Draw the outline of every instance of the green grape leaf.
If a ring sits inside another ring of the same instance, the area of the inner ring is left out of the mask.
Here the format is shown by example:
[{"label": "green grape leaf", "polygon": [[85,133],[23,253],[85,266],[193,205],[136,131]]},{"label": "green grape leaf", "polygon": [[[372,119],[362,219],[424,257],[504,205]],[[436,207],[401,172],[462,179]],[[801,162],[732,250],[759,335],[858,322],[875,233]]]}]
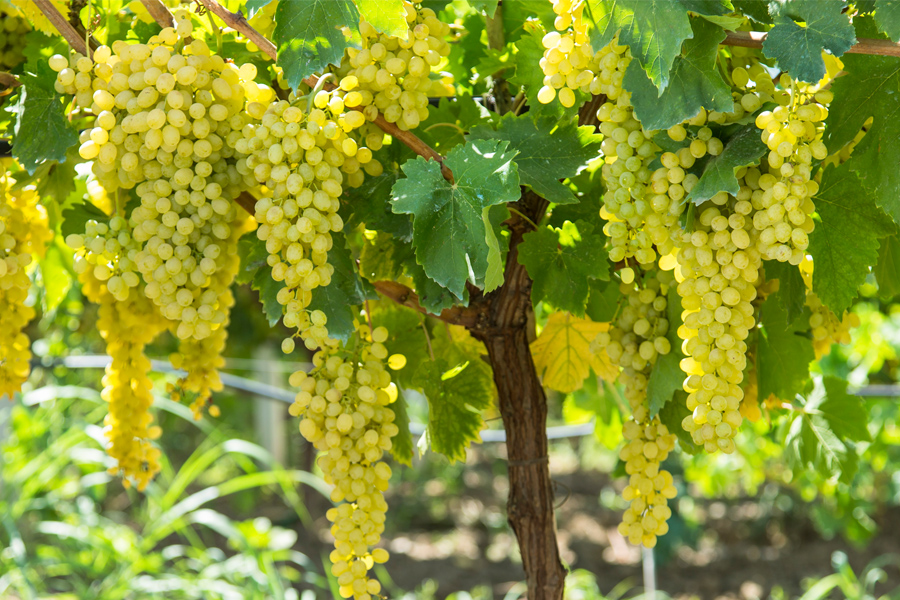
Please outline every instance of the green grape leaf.
[{"label": "green grape leaf", "polygon": [[759,129],[753,124],[749,124],[738,131],[725,145],[721,154],[710,159],[706,164],[699,180],[687,197],[687,201],[699,205],[722,191],[735,195],[739,192],[740,186],[735,173],[742,167],[756,164],[760,158],[767,151],[767,147],[761,140]]},{"label": "green grape leaf", "polygon": [[341,215],[346,224],[345,228],[349,231],[356,229],[360,225],[364,225],[368,229],[386,232],[404,241],[409,241],[412,237],[412,226],[411,219],[408,215],[396,214],[391,210],[391,188],[397,180],[399,173],[392,171],[387,171],[377,176],[366,176],[360,187],[348,189],[345,194],[346,201],[342,203]]},{"label": "green grape leaf", "polygon": [[880,31],[884,33],[894,42],[900,41],[900,0],[876,0],[874,18]]},{"label": "green grape leaf", "polygon": [[900,296],[900,234],[895,234],[882,241],[878,261],[873,272],[878,283],[879,297],[883,300],[887,301]]},{"label": "green grape leaf", "polygon": [[410,261],[406,263],[406,272],[412,278],[414,288],[419,298],[419,303],[428,313],[438,315],[443,310],[458,304],[465,303],[466,293],[462,298],[455,296],[452,292],[429,277],[421,266],[410,257]]},{"label": "green grape leaf", "polygon": [[757,0],[733,0],[733,4],[737,12],[741,13],[752,20],[762,24],[770,24],[772,21],[769,13],[768,2]]},{"label": "green grape leaf", "polygon": [[57,238],[49,244],[45,256],[39,262],[42,283],[45,292],[43,309],[45,313],[55,311],[70,290],[73,280],[72,255],[70,250],[61,248],[62,242]]},{"label": "green grape leaf", "polygon": [[681,314],[682,310],[680,297],[677,293],[676,287],[672,286],[669,290],[667,296],[667,319],[669,323],[669,328],[666,336],[670,343],[671,349],[669,353],[658,357],[652,369],[647,388],[648,409],[651,417],[656,416],[663,407],[671,401],[675,392],[682,389],[685,375],[680,366],[681,360],[686,358],[681,349],[682,343],[676,332],[682,323]]},{"label": "green grape leaf", "polygon": [[681,50],[682,42],[693,37],[688,11],[706,15],[723,15],[733,11],[729,0],[694,1],[690,0],[586,0],[584,18],[595,24],[591,36],[592,46],[597,49],[607,46],[618,33],[618,43],[629,46],[633,55],[647,74],[654,85],[662,92],[668,87],[673,63]]},{"label": "green grape leaf", "polygon": [[65,104],[54,88],[55,74],[46,64],[40,64],[37,74],[25,73],[20,78],[22,85],[17,103],[7,110],[16,116],[12,154],[29,173],[33,173],[45,161],[65,162],[67,150],[78,142],[78,133],[66,117]]},{"label": "green grape leaf", "polygon": [[765,266],[765,280],[779,280],[779,289],[772,297],[774,301],[785,308],[787,323],[792,324],[803,313],[806,297],[806,286],[800,271],[796,266],[776,261],[766,261]]},{"label": "green grape leaf", "polygon": [[408,261],[414,261],[414,252],[410,244],[401,242],[387,233],[379,232],[374,240],[364,243],[360,256],[360,271],[363,277],[372,282],[383,280],[396,281],[403,275],[404,265]]},{"label": "green grape leaf", "polygon": [[694,38],[684,41],[682,52],[674,60],[669,78],[669,85],[660,91],[635,60],[627,68],[623,81],[624,88],[630,92],[635,115],[646,130],[667,129],[697,115],[702,108],[729,113],[733,108],[733,100],[730,87],[722,78],[715,66],[718,53],[718,45],[725,37],[725,32],[719,26],[700,18],[690,20]]},{"label": "green grape leaf", "polygon": [[367,299],[377,298],[373,287],[359,276],[349,250],[342,235],[333,233],[333,248],[329,251],[328,261],[334,268],[331,283],[327,286],[321,286],[313,290],[309,310],[320,310],[326,314],[329,337],[340,340],[346,343],[355,330],[354,317],[356,313],[354,306],[360,305]]},{"label": "green grape leaf", "polygon": [[[775,18],[775,25],[768,33],[763,45],[764,55],[777,61],[780,68],[790,74],[793,78],[808,82],[817,82],[825,76],[826,69],[822,54],[825,49],[838,58],[856,43],[855,31],[847,15],[841,13],[845,3],[836,1],[824,2],[817,0],[790,0],[783,3],[770,2],[770,11]],[[803,25],[798,24],[792,17],[796,17]]]},{"label": "green grape leaf", "polygon": [[238,254],[240,261],[240,269],[235,279],[236,283],[241,284],[246,284],[251,282],[254,278],[258,270],[268,266],[267,259],[269,254],[266,248],[266,242],[259,239],[255,231],[251,231],[243,235],[238,242]]},{"label": "green grape leaf", "polygon": [[401,388],[415,388],[414,381],[416,371],[423,362],[430,360],[426,335],[423,325],[426,319],[420,313],[397,305],[389,301],[370,302],[372,323],[374,327],[385,326],[389,332],[389,338],[384,342],[389,354],[401,354],[408,359],[405,367],[392,373],[392,380]]},{"label": "green grape leaf", "polygon": [[475,102],[471,95],[459,95],[453,98],[441,98],[437,107],[429,108],[429,116],[416,132],[419,137],[437,151],[444,154],[454,147],[465,142],[465,132],[469,131],[476,125],[484,122],[490,118],[490,114],[486,108]]},{"label": "green grape leaf", "polygon": [[278,282],[273,279],[271,266],[265,265],[257,270],[251,282],[251,289],[258,292],[260,302],[263,308],[263,312],[270,327],[275,327],[280,320],[283,314],[283,307],[277,302],[277,294],[283,286],[283,282]]},{"label": "green grape leaf", "polygon": [[417,260],[429,277],[459,297],[464,295],[466,280],[478,285],[482,283],[488,266],[489,249],[482,213],[485,207],[517,200],[520,195],[518,170],[512,159],[516,153],[508,148],[508,142],[495,140],[472,140],[465,145],[454,148],[447,156],[445,163],[454,174],[455,182],[451,184],[442,177],[439,163],[419,157],[406,162],[401,166],[406,178],[398,180],[393,187],[393,212],[413,215],[413,241]]},{"label": "green grape leaf", "polygon": [[622,441],[622,415],[612,395],[607,393],[603,382],[598,376],[591,376],[586,379],[582,388],[566,396],[563,402],[562,409],[563,418],[567,424],[580,424],[587,423],[593,418],[595,424],[594,435],[596,439],[610,450],[616,450]]},{"label": "green grape leaf", "polygon": [[837,78],[831,88],[835,95],[826,120],[824,140],[830,152],[836,152],[855,137],[869,117],[873,117],[873,122],[845,165],[858,174],[861,185],[882,209],[900,224],[900,165],[900,149],[896,142],[900,137],[900,103],[896,100],[900,95],[900,61],[892,57],[849,55],[843,59],[846,75]]},{"label": "green grape leaf", "polygon": [[[305,78],[324,71],[329,65],[339,65],[345,49],[359,44],[360,37],[358,32],[359,14],[352,0],[292,0],[287,2],[279,2],[275,15],[276,25],[273,36],[278,52],[278,65],[284,69],[284,75],[291,88],[297,89]],[[349,39],[344,33],[344,28],[348,28],[351,33]]]},{"label": "green grape leaf", "polygon": [[573,223],[566,221],[561,228],[543,227],[525,234],[519,248],[518,260],[526,269],[532,281],[532,301],[536,304],[543,300],[557,308],[583,317],[589,294],[589,279],[609,279],[609,263],[605,247],[606,238],[600,231],[594,231],[594,226],[585,221]]},{"label": "green grape leaf", "polygon": [[816,359],[810,338],[802,334],[808,329],[808,323],[803,319],[791,324],[788,319],[787,313],[776,294],[769,297],[763,304],[760,310],[760,329],[757,352],[758,392],[761,401],[773,394],[778,398],[789,401],[802,391],[809,376],[809,363]]},{"label": "green grape leaf", "polygon": [[406,14],[403,4],[403,0],[355,0],[360,14],[364,19],[378,31],[404,40],[408,40],[408,25],[406,19]]},{"label": "green grape leaf", "polygon": [[518,151],[515,161],[519,168],[520,183],[531,187],[535,193],[557,204],[577,203],[577,199],[571,191],[558,180],[574,176],[591,160],[597,157],[602,137],[594,133],[594,127],[577,127],[574,120],[560,122],[556,119],[543,118],[536,121],[529,114],[517,117],[509,113],[501,119],[494,130],[486,126],[478,126],[471,131],[469,139],[495,139],[508,141],[510,149]]},{"label": "green grape leaf", "polygon": [[[504,252],[508,250],[508,240],[500,236],[502,223],[510,218],[510,213],[506,205],[493,205],[482,210],[482,217],[486,234],[486,242],[488,246],[487,267],[484,279],[484,292],[488,293],[500,287],[504,281]],[[505,242],[504,247],[501,247],[501,241]]]},{"label": "green grape leaf", "polygon": [[871,194],[863,186],[848,162],[838,167],[826,169],[818,192],[814,198],[817,213],[820,218],[810,236],[808,252],[812,255],[816,268],[813,280],[813,290],[825,305],[838,315],[848,308],[856,296],[859,286],[865,281],[870,269],[878,260],[879,239],[894,233],[890,218],[877,207]]},{"label": "green grape leaf", "polygon": [[452,461],[465,460],[467,447],[474,441],[480,441],[480,432],[485,425],[480,412],[490,406],[492,398],[492,382],[479,377],[471,362],[466,362],[452,367],[442,358],[422,363],[416,374],[416,380],[428,400],[429,410],[429,420],[426,434],[432,450],[445,455]]},{"label": "green grape leaf", "polygon": [[469,5],[477,12],[484,12],[488,18],[493,18],[497,8],[499,0],[468,0]]},{"label": "green grape leaf", "polygon": [[61,227],[61,232],[64,238],[72,234],[82,235],[85,231],[85,225],[89,220],[104,221],[109,219],[108,215],[88,201],[85,201],[63,210],[62,215],[63,221]]},{"label": "green grape leaf", "polygon": [[688,454],[695,455],[699,453],[704,447],[694,444],[691,434],[686,431],[682,425],[683,419],[691,415],[691,411],[686,406],[687,395],[683,390],[679,389],[674,392],[672,400],[664,404],[660,410],[658,415],[662,424],[666,426],[669,432],[675,434],[683,451]]},{"label": "green grape leaf", "polygon": [[802,467],[815,469],[824,479],[838,478],[845,483],[851,481],[858,465],[858,457],[853,442],[865,442],[871,439],[866,426],[868,416],[859,398],[846,392],[847,382],[833,377],[816,377],[807,390],[806,398],[796,412],[785,439],[785,455],[791,468]]},{"label": "green grape leaf", "polygon": [[397,399],[388,407],[393,411],[395,416],[394,421],[399,430],[398,434],[392,439],[391,454],[394,459],[398,462],[409,467],[412,467],[413,449],[413,445],[412,436],[410,432],[410,420],[407,402],[401,388],[398,387],[397,394]]},{"label": "green grape leaf", "polygon": [[590,291],[587,304],[585,308],[585,315],[595,322],[611,322],[617,314],[622,296],[617,282],[608,280],[590,280],[588,283]]}]

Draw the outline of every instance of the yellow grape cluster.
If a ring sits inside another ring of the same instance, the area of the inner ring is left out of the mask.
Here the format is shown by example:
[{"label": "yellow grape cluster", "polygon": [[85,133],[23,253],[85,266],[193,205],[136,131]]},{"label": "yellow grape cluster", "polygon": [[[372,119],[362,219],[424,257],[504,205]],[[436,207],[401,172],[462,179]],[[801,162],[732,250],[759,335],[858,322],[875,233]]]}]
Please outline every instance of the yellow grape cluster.
[{"label": "yellow grape cluster", "polygon": [[95,126],[82,134],[81,157],[92,161],[95,174],[107,191],[136,188],[142,203],[130,215],[135,223],[133,237],[144,246],[133,260],[147,285],[145,292],[176,325],[175,332],[180,339],[204,339],[223,324],[226,314],[219,302],[220,291],[211,287],[214,275],[226,257],[225,243],[231,236],[236,211],[231,201],[250,181],[245,181],[235,166],[238,157],[229,141],[239,134],[247,119],[243,111],[245,99],[268,101],[273,91],[252,81],[257,69],[250,64],[239,68],[212,54],[202,40],[184,41],[193,32],[189,14],[181,10],[176,16],[177,27],[164,29],[147,44],[129,44],[121,41],[96,49],[93,60],[75,55],[70,60],[58,55],[50,58],[50,66],[58,71],[56,90],[75,95],[76,105],[96,115]]},{"label": "yellow grape cluster", "polygon": [[[259,103],[249,103],[248,112],[256,121],[243,127],[242,137],[234,142],[238,151],[249,155],[238,163],[238,169],[265,186],[269,193],[256,201],[255,218],[260,224],[256,234],[266,245],[273,279],[284,284],[276,296],[283,309],[285,326],[296,330],[310,350],[323,346],[327,338],[326,319],[321,311],[308,312],[312,290],[329,284],[334,268],[328,262],[328,251],[333,247],[331,233],[343,230],[343,222],[338,213],[344,180],[344,172],[358,173],[361,165],[367,166],[374,162],[370,148],[360,148],[348,134],[363,125],[365,120],[360,112],[346,110],[341,96],[320,90],[314,96],[312,110],[306,111],[285,101],[277,102],[266,107]],[[293,336],[284,341],[282,348],[287,353],[292,352],[295,344]]]},{"label": "yellow grape cluster", "polygon": [[224,253],[219,267],[213,275],[210,288],[218,292],[218,303],[224,313],[224,320],[209,336],[202,339],[190,338],[180,340],[178,350],[170,355],[170,361],[174,368],[186,371],[185,375],[178,380],[172,390],[173,399],[179,402],[185,392],[194,394],[190,407],[196,420],[201,417],[203,408],[207,407],[212,416],[218,416],[220,410],[210,402],[213,391],[220,391],[224,388],[218,372],[224,365],[224,360],[221,355],[225,348],[228,333],[227,328],[230,321],[230,312],[235,302],[231,286],[240,268],[240,261],[237,250],[238,242],[242,235],[253,229],[254,221],[240,214],[233,223],[230,238],[224,241]]},{"label": "yellow grape cluster", "polygon": [[859,315],[845,310],[840,318],[829,308],[823,304],[819,298],[812,290],[812,281],[814,266],[813,261],[808,256],[799,264],[800,271],[807,288],[805,305],[811,310],[809,321],[815,353],[817,360],[830,353],[833,344],[848,344],[851,340],[851,330],[860,326]]},{"label": "yellow grape cluster", "polygon": [[392,471],[383,458],[399,428],[394,423],[395,415],[389,405],[397,398],[397,390],[385,366],[388,353],[384,345],[389,333],[383,326],[370,331],[358,326],[355,345],[342,349],[336,341],[330,340],[313,357],[314,368],[309,374],[299,371],[291,375],[291,385],[301,388],[290,408],[291,415],[300,417],[300,433],[321,452],[318,462],[326,481],[334,486],[330,499],[340,505],[327,511],[336,548],[331,553],[332,573],[338,580],[341,597],[359,600],[372,600],[382,590],[379,581],[367,577],[374,564],[388,561],[388,551],[373,547],[381,540],[387,507],[384,497]]},{"label": "yellow grape cluster", "polygon": [[123,474],[126,485],[135,484],[141,491],[159,470],[159,450],[152,445],[151,440],[159,438],[160,428],[152,425],[153,420],[149,410],[153,401],[149,377],[150,363],[143,350],[169,323],[145,294],[143,283],[136,271],[134,259],[141,245],[132,237],[132,224],[120,216],[113,216],[108,222],[88,221],[83,234],[71,234],[65,242],[76,251],[74,268],[82,284],[83,294],[100,306],[97,326],[112,360],[106,371],[102,396],[110,405],[104,431],[109,442],[108,453],[118,463],[110,474]]},{"label": "yellow grape cluster", "polygon": [[337,72],[340,79],[340,89],[347,93],[343,100],[347,107],[361,109],[367,120],[374,121],[380,112],[388,123],[395,123],[402,131],[414,129],[429,116],[429,95],[446,95],[442,82],[430,78],[432,72],[450,52],[450,47],[445,38],[450,32],[449,25],[439,20],[433,10],[410,2],[404,2],[409,33],[406,39],[381,33],[365,20],[361,21],[359,28],[362,38],[362,48],[348,50]]},{"label": "yellow grape cluster", "polygon": [[677,332],[683,341],[682,350],[686,356],[681,365],[686,375],[684,390],[688,393],[687,408],[693,412],[682,423],[698,445],[703,445],[707,451],[731,453],[735,449],[733,437],[743,421],[739,410],[744,393],[740,387],[747,362],[747,337],[755,325],[753,301],[756,297],[756,286],[761,266],[761,258],[753,239],[751,194],[758,190],[759,170],[752,168],[739,173],[744,181],[736,198],[722,192],[698,208],[699,215],[693,232],[682,232],[678,257],[678,294],[682,298],[683,324]]},{"label": "yellow grape cluster", "polygon": [[672,475],[659,467],[674,447],[675,438],[661,422],[658,416],[650,418],[646,402],[649,377],[657,358],[670,352],[671,347],[666,335],[669,325],[666,315],[668,290],[675,280],[671,272],[660,271],[645,275],[640,283],[621,283],[620,287],[627,304],[620,312],[610,331],[599,334],[593,343],[593,347],[605,348],[611,361],[622,368],[621,380],[625,385],[625,396],[632,408],[632,418],[623,425],[623,434],[627,442],[619,453],[630,479],[622,495],[630,504],[619,527],[619,532],[633,544],[642,544],[647,547],[655,546],[657,537],[668,532],[667,520],[672,514],[666,503],[675,496]]},{"label": "yellow grape cluster", "polygon": [[14,191],[10,189],[12,181],[4,177],[0,197],[0,397],[5,395],[11,398],[29,376],[31,354],[29,338],[23,330],[35,315],[34,309],[25,304],[31,282],[26,269],[32,262],[35,256],[43,256],[48,242],[54,233],[49,229],[46,211],[38,202],[38,197],[34,186]]},{"label": "yellow grape cluster", "polygon": [[7,5],[0,6],[0,69],[9,71],[26,60],[23,53],[25,46],[25,36],[31,29],[27,21],[14,9]]},{"label": "yellow grape cluster", "polygon": [[596,59],[587,34],[587,24],[583,19],[584,3],[571,0],[553,0],[553,9],[556,16],[554,23],[555,30],[548,33],[542,38],[542,44],[545,50],[539,64],[544,74],[543,86],[538,93],[538,101],[544,104],[550,103],[557,95],[561,104],[566,107],[572,107],[576,101],[575,91],[580,90],[587,92],[602,93],[591,89],[592,85],[596,88]]},{"label": "yellow grape cluster", "polygon": [[816,210],[812,198],[818,190],[818,183],[811,179],[812,159],[821,160],[827,158],[827,151],[822,139],[822,123],[827,115],[826,106],[834,96],[828,89],[813,93],[796,92],[788,105],[779,105],[772,111],[764,111],[757,116],[755,123],[761,131],[761,138],[769,149],[767,163],[769,171],[759,179],[764,192],[754,206],[753,225],[760,233],[756,244],[764,259],[800,265],[809,244],[808,234],[814,230],[812,214]]}]

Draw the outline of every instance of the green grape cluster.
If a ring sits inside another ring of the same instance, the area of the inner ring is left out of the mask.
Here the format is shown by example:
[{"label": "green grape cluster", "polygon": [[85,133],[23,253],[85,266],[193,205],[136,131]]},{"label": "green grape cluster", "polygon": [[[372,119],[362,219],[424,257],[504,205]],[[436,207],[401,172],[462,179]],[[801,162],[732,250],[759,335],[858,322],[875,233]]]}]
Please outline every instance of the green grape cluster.
[{"label": "green grape cluster", "polygon": [[405,1],[406,19],[409,27],[407,39],[381,33],[365,20],[360,22],[359,30],[362,37],[362,48],[348,50],[337,72],[340,79],[340,89],[346,92],[344,102],[347,107],[361,109],[367,120],[374,121],[380,112],[388,123],[395,123],[402,131],[414,129],[429,116],[429,95],[444,95],[444,88],[440,81],[431,79],[432,72],[450,52],[450,47],[445,38],[450,32],[449,26],[438,19],[433,10]]},{"label": "green grape cluster", "polygon": [[630,504],[618,529],[631,543],[651,547],[655,546],[657,537],[669,531],[666,522],[671,513],[666,502],[676,495],[671,473],[660,469],[660,465],[674,447],[675,438],[657,417],[650,417],[646,402],[649,376],[659,356],[668,354],[672,349],[666,335],[670,326],[666,316],[668,290],[675,283],[672,272],[660,271],[654,274],[646,273],[640,282],[619,284],[627,303],[618,314],[609,331],[599,334],[592,344],[592,350],[605,349],[611,361],[623,369],[620,378],[625,386],[625,396],[632,410],[632,418],[623,425],[623,434],[627,442],[620,452],[620,457],[625,463],[630,480],[622,495]]},{"label": "green grape cluster", "polygon": [[42,256],[53,233],[49,228],[46,211],[38,202],[37,193],[33,185],[21,190],[11,190],[12,181],[5,176],[0,184],[2,188],[0,195],[0,397],[14,395],[29,376],[31,353],[29,339],[24,329],[35,315],[34,309],[26,303],[31,282],[26,269],[32,262],[35,256]]},{"label": "green grape cluster", "polygon": [[[320,311],[308,312],[312,290],[330,283],[334,268],[328,262],[328,253],[333,243],[331,232],[341,232],[344,223],[338,213],[346,171],[349,178],[374,162],[370,148],[360,148],[349,133],[365,124],[362,113],[346,110],[342,98],[337,94],[320,91],[314,95],[313,106],[308,112],[283,100],[266,107],[258,103],[248,104],[248,113],[256,120],[242,129],[242,137],[234,142],[237,150],[248,155],[238,163],[238,169],[266,187],[268,193],[259,199],[255,207],[255,216],[260,225],[256,235],[266,243],[273,279],[283,284],[276,297],[284,309],[284,325],[295,330],[310,350],[323,346],[328,337],[325,315]],[[285,340],[282,347],[287,354],[293,351],[295,342],[292,337]]]},{"label": "green grape cluster", "polygon": [[808,236],[814,229],[813,215],[815,207],[812,197],[819,191],[817,182],[811,179],[813,159],[822,160],[827,157],[827,150],[821,139],[822,122],[828,114],[824,105],[831,101],[833,94],[826,89],[813,95],[797,92],[789,105],[779,105],[772,111],[764,111],[757,116],[755,123],[761,131],[761,138],[769,149],[767,160],[768,172],[760,178],[759,184],[763,191],[754,204],[754,226],[760,233],[757,244],[763,258],[799,265],[809,244]]},{"label": "green grape cluster", "polygon": [[726,453],[734,452],[733,437],[743,421],[739,410],[744,393],[740,386],[747,363],[747,337],[755,325],[753,302],[762,259],[755,245],[750,196],[758,188],[759,170],[752,168],[739,173],[743,183],[736,198],[722,192],[698,208],[699,215],[693,232],[682,232],[678,257],[678,294],[682,298],[683,324],[677,332],[683,341],[682,350],[686,356],[681,365],[686,375],[684,390],[688,392],[687,407],[693,413],[683,420],[683,426],[692,436],[695,442],[710,452],[721,450]]},{"label": "green grape cluster", "polygon": [[395,414],[389,405],[397,398],[397,390],[385,366],[388,353],[384,345],[389,333],[384,327],[375,328],[370,335],[368,328],[358,327],[355,343],[345,349],[332,339],[312,357],[314,367],[309,374],[299,371],[291,375],[291,385],[301,388],[290,408],[291,415],[302,417],[299,426],[301,434],[321,452],[318,462],[326,481],[334,486],[330,499],[341,504],[327,511],[336,548],[331,553],[332,573],[338,580],[341,597],[359,600],[372,600],[382,590],[379,582],[367,576],[375,563],[387,562],[388,551],[373,547],[381,540],[387,507],[384,497],[392,471],[383,458],[399,428],[394,424]]},{"label": "green grape cluster", "polygon": [[556,16],[554,23],[555,30],[548,33],[542,38],[542,44],[545,50],[539,64],[544,74],[543,86],[538,93],[538,101],[548,105],[556,96],[564,107],[572,107],[576,101],[576,90],[590,92],[596,76],[596,59],[587,34],[587,24],[583,18],[585,3],[571,0],[553,0],[553,9]]},{"label": "green grape cluster", "polygon": [[107,191],[135,188],[142,202],[130,215],[134,223],[133,238],[143,245],[133,260],[146,283],[145,293],[160,307],[165,317],[176,323],[175,334],[181,339],[205,339],[223,324],[226,312],[219,301],[221,290],[212,288],[213,276],[227,260],[225,241],[230,238],[236,214],[232,199],[253,180],[244,179],[235,167],[238,158],[231,143],[248,120],[243,107],[246,99],[267,101],[273,97],[272,89],[253,83],[257,68],[248,64],[239,68],[212,54],[202,40],[185,41],[193,33],[189,13],[178,11],[176,28],[165,28],[146,44],[113,43],[113,48],[99,47],[92,58],[74,56],[70,61],[59,55],[50,58],[50,66],[58,71],[56,90],[75,95],[76,105],[95,114],[95,126],[82,134],[81,157],[91,161],[95,175]]},{"label": "green grape cluster", "polygon": [[77,274],[90,270],[94,279],[102,283],[113,298],[123,302],[127,300],[132,290],[142,285],[135,261],[137,255],[140,251],[140,245],[132,236],[132,226],[122,216],[113,216],[107,223],[91,220],[86,223],[84,234],[71,234],[66,239],[66,244],[77,252],[73,267]]},{"label": "green grape cluster", "polygon": [[19,14],[12,6],[6,5],[0,7],[0,69],[9,71],[26,60],[23,52],[26,46],[25,36],[31,29],[28,21]]}]

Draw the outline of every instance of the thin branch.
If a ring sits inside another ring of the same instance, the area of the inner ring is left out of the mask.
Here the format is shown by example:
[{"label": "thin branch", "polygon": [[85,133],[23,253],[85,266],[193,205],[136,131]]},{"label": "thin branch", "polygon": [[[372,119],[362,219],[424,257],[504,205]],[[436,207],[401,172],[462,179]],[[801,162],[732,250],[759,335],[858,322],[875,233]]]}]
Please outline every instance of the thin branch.
[{"label": "thin branch", "polygon": [[147,10],[148,12],[161,27],[175,27],[175,21],[174,17],[167,7],[159,0],[141,0],[141,2]]},{"label": "thin branch", "polygon": [[[275,45],[252,27],[241,12],[233,13],[220,4],[215,0],[197,0],[208,10],[224,21],[226,25],[244,35],[269,57],[277,61],[277,49]],[[446,180],[453,182],[452,172],[444,165],[442,156],[411,132],[400,130],[395,124],[387,122],[380,113],[373,122],[378,127],[398,141],[402,143],[419,155],[429,159],[435,160],[440,163],[442,174]],[[303,79],[304,83],[312,88],[316,86],[318,79],[315,75]],[[333,90],[336,86],[329,83],[324,86],[326,90]],[[353,110],[363,110],[359,107]]]},{"label": "thin branch", "polygon": [[391,281],[377,281],[372,284],[379,294],[399,304],[415,310],[423,314],[433,316],[450,324],[460,325],[470,329],[476,326],[479,320],[482,310],[472,307],[454,307],[445,309],[438,315],[433,315],[420,305],[416,293],[403,284]]},{"label": "thin branch", "polygon": [[81,54],[89,57],[93,56],[86,43],[84,36],[80,34],[75,28],[58,10],[50,0],[33,0],[35,4],[44,15],[66,40],[70,45],[74,49]]},{"label": "thin branch", "polygon": [[[857,43],[848,50],[847,53],[856,53],[861,54],[891,56],[900,57],[900,44],[885,40],[863,38],[858,40]],[[726,39],[721,43],[725,45],[738,46],[752,48],[761,48],[767,36],[767,32],[727,32]]]},{"label": "thin branch", "polygon": [[8,90],[10,90],[21,85],[21,83],[16,76],[8,72],[0,71],[0,85]]}]

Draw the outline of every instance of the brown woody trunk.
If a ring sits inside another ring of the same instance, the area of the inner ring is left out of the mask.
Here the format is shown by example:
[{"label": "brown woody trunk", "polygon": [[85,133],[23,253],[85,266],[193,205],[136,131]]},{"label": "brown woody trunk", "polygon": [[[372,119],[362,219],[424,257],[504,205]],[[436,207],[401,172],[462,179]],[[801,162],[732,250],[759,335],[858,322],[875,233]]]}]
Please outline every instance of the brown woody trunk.
[{"label": "brown woody trunk", "polygon": [[[510,487],[507,505],[508,520],[517,537],[527,581],[529,600],[562,600],[566,571],[559,557],[554,511],[554,496],[549,472],[548,443],[546,432],[547,402],[543,388],[536,372],[529,345],[529,334],[533,325],[531,296],[531,282],[524,268],[517,262],[517,247],[530,225],[519,219],[512,219],[510,223],[511,234],[509,254],[507,258],[504,284],[487,298],[488,305],[482,321],[472,329],[473,335],[485,343],[492,366],[499,399],[499,406],[506,432]],[[546,206],[546,202],[527,191],[518,205],[521,211],[538,221]]]}]

